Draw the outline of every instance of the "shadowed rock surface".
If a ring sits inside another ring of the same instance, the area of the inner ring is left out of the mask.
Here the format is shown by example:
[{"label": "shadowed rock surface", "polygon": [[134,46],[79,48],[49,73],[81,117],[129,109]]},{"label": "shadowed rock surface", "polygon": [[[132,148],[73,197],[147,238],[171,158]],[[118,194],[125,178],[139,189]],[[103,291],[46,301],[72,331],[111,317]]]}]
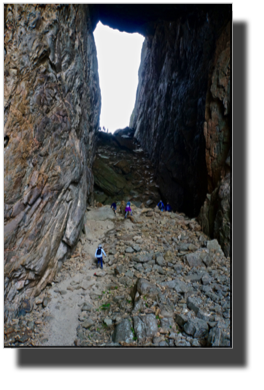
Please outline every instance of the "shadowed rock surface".
[{"label": "shadowed rock surface", "polygon": [[[208,78],[211,72],[216,40],[222,28],[221,22],[215,14],[212,20],[210,15],[201,13],[198,18],[194,19],[192,14],[172,22],[159,23],[153,35],[147,36],[144,42],[141,57],[141,63],[139,71],[139,82],[135,107],[130,122],[130,126],[135,129],[135,136],[140,142],[144,150],[148,152],[156,168],[158,180],[162,193],[177,210],[186,212],[190,216],[197,215],[204,200],[207,189],[207,177],[206,160],[204,131],[206,94],[208,87]],[[227,138],[230,146],[230,136],[227,132],[223,138]],[[217,85],[217,79],[213,82]],[[214,72],[218,74],[219,69]]]},{"label": "shadowed rock surface", "polygon": [[17,309],[19,301],[39,293],[55,276],[58,264],[75,245],[82,227],[87,198],[93,192],[93,175],[91,169],[94,156],[94,133],[98,125],[100,106],[100,93],[98,79],[96,51],[87,7],[70,5],[62,6],[52,5],[25,5],[18,4],[5,6],[5,117],[5,139],[9,139],[4,149],[5,167],[5,284],[6,314],[11,305]]}]

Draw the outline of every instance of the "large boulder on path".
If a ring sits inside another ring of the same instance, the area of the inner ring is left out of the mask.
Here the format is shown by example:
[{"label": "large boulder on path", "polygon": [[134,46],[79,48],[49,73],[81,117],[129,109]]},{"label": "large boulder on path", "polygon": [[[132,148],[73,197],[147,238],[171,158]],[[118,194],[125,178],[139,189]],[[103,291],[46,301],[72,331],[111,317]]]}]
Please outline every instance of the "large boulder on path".
[{"label": "large boulder on path", "polygon": [[113,334],[113,342],[118,343],[122,341],[127,343],[131,343],[133,340],[134,335],[133,334],[132,327],[132,323],[129,319],[125,319],[117,325]]}]

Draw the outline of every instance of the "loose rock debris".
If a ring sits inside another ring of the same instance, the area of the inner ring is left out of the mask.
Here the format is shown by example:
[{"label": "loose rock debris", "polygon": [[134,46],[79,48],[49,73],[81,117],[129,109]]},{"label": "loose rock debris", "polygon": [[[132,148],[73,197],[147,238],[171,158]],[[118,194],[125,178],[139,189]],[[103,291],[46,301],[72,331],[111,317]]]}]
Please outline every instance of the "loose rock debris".
[{"label": "loose rock debris", "polygon": [[[161,212],[157,209],[139,208],[132,203],[133,220],[125,219],[119,212],[115,216],[109,205],[94,209],[90,207],[85,220],[85,234],[83,233],[72,257],[63,263],[53,283],[49,286],[14,319],[5,324],[5,346],[79,346],[86,347],[121,346],[194,347],[232,347],[230,321],[231,298],[230,285],[230,258],[226,258],[217,240],[211,240],[204,234],[195,219],[189,219],[183,214]],[[107,254],[103,270],[97,268],[94,252],[100,242]]]}]

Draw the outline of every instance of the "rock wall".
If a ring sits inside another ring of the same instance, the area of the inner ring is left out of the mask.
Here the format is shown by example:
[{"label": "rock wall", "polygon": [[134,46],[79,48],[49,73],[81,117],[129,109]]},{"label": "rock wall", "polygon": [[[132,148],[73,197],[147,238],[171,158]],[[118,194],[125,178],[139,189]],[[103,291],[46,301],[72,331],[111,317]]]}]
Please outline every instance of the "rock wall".
[{"label": "rock wall", "polygon": [[5,167],[4,213],[5,221],[5,306],[6,312],[18,307],[19,303],[37,294],[53,279],[59,263],[75,245],[82,227],[87,198],[93,190],[93,175],[91,169],[94,157],[94,135],[98,125],[100,109],[100,94],[98,78],[96,52],[88,8],[81,5],[54,5],[13,4],[5,6],[5,29],[4,48],[5,52],[4,75],[5,79],[4,94],[5,147],[4,151]]},{"label": "rock wall", "polygon": [[[139,73],[139,82],[135,106],[130,121],[130,127],[135,128],[135,136],[150,155],[156,169],[157,178],[164,200],[170,202],[176,210],[185,212],[188,216],[197,216],[204,201],[208,204],[202,210],[199,218],[205,231],[209,236],[218,238],[228,257],[230,248],[230,188],[228,184],[230,168],[231,124],[230,101],[230,13],[202,12],[194,14],[190,13],[171,22],[165,21],[158,23],[153,35],[147,36],[143,45]],[[220,180],[224,189],[220,190]]]},{"label": "rock wall", "polygon": [[208,194],[205,201],[198,218],[206,234],[218,239],[224,251],[226,256],[230,256],[230,228],[231,223],[230,198],[231,194],[230,190],[231,140],[231,130],[232,122],[230,102],[230,24],[228,24],[217,41],[212,72],[209,77],[208,89],[207,91],[204,130],[204,134],[206,143],[206,161],[208,177]]}]

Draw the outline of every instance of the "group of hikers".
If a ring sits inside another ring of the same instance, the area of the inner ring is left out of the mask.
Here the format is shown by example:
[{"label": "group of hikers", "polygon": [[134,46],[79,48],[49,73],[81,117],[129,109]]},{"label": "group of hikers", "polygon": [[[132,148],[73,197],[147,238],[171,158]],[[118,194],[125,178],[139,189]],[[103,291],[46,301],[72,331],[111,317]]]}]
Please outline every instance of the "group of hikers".
[{"label": "group of hikers", "polygon": [[[164,206],[164,204],[161,199],[157,205],[157,206],[161,212],[166,211],[171,212],[172,210],[171,206],[170,205],[168,201],[166,206]],[[128,201],[125,208],[125,220],[129,214],[129,212],[131,216],[133,215],[132,212],[131,207],[131,203]],[[116,202],[113,202],[111,206],[110,206],[113,210],[116,215],[116,211],[117,207]]]},{"label": "group of hikers", "polygon": [[[130,205],[131,207],[131,203],[128,201],[125,208],[125,219],[126,219],[128,214],[130,213],[131,217],[133,215],[132,212]],[[116,215],[116,211],[117,207],[116,202],[113,202],[111,206],[110,206],[113,210]]]},{"label": "group of hikers", "polygon": [[166,206],[164,206],[164,204],[161,199],[157,205],[157,207],[158,207],[160,211],[166,211],[171,212],[172,210],[171,206],[170,205],[168,201]]},{"label": "group of hikers", "polygon": [[[98,268],[100,264],[101,269],[103,269],[103,255],[106,256],[104,249],[103,251],[102,245],[99,245],[96,250],[95,255],[95,256],[97,259],[97,264]],[[164,206],[164,204],[161,199],[157,205],[157,206],[161,212],[166,211],[171,212],[172,210],[171,206],[170,205],[168,201],[166,206]],[[130,201],[128,201],[125,208],[125,220],[129,214],[132,216],[131,204]],[[116,202],[113,202],[110,207],[114,212],[116,215],[116,211],[117,207]]]},{"label": "group of hikers", "polygon": [[99,127],[99,131],[103,131],[108,133],[108,127],[107,129],[103,126],[104,127]]}]

